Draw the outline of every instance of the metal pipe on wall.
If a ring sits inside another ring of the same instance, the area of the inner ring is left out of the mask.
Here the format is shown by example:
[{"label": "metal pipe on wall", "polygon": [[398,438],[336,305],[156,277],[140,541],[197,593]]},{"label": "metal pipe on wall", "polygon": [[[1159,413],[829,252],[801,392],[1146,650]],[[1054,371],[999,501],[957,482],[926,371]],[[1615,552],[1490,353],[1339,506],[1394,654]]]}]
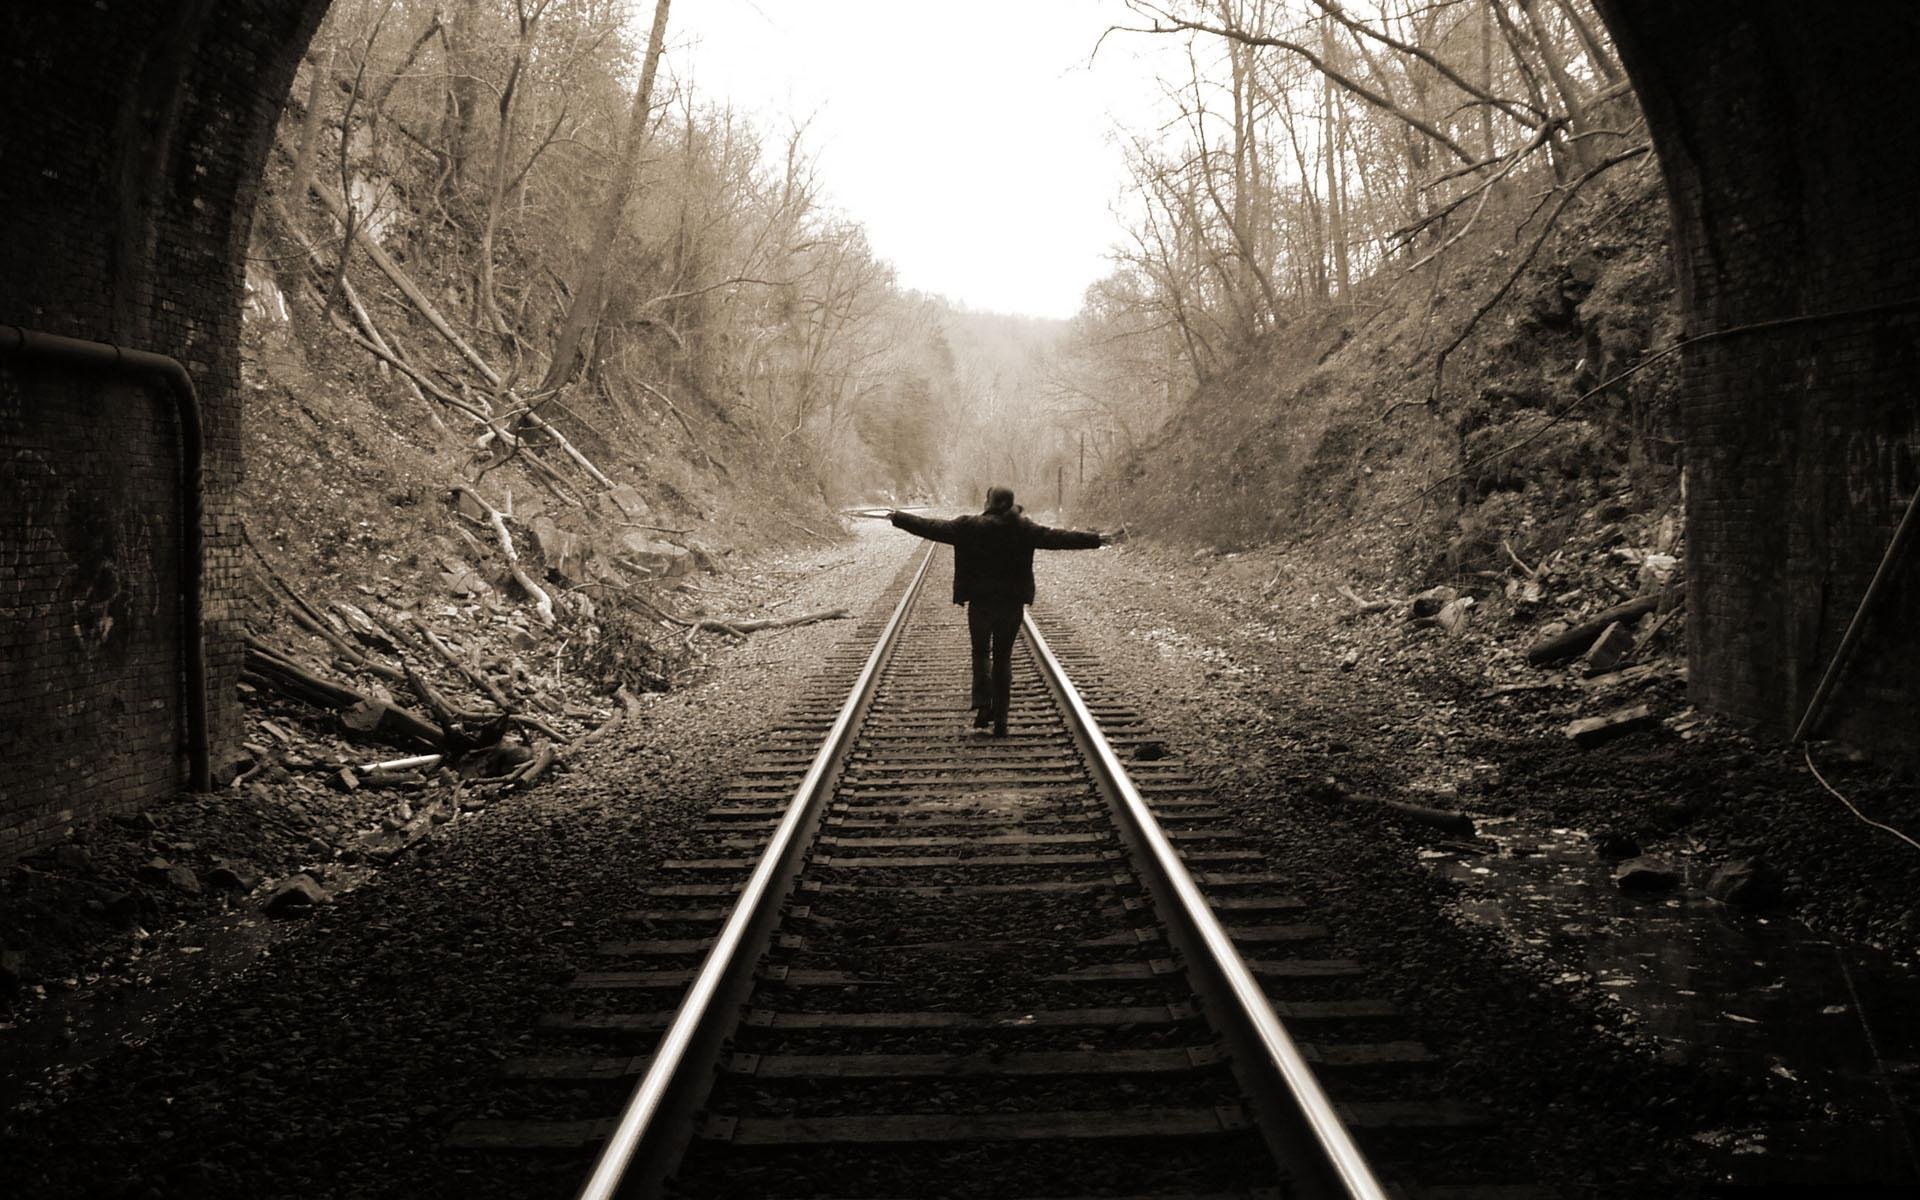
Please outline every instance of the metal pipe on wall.
[{"label": "metal pipe on wall", "polygon": [[184,703],[186,709],[190,788],[197,792],[211,791],[211,757],[204,607],[205,532],[204,527],[204,435],[197,391],[186,366],[170,356],[0,324],[0,358],[60,363],[123,375],[150,378],[162,383],[173,400],[180,427],[180,450],[183,474],[180,585],[184,639]]}]

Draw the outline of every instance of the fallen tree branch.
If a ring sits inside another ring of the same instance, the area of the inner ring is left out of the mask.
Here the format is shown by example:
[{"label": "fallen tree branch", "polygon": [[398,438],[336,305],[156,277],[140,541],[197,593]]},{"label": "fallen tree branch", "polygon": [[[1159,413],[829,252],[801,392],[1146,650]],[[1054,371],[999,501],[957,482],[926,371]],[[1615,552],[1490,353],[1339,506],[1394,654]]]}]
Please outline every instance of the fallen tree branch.
[{"label": "fallen tree branch", "polygon": [[656,608],[666,620],[689,630],[689,636],[694,632],[707,631],[724,633],[743,638],[746,634],[761,630],[787,628],[824,621],[848,618],[852,614],[845,608],[818,611],[786,618],[741,619],[683,618]]},{"label": "fallen tree branch", "polygon": [[1529,580],[1534,580],[1538,578],[1538,570],[1527,565],[1512,548],[1508,540],[1502,539],[1502,547],[1512,561]]},{"label": "fallen tree branch", "polygon": [[516,790],[525,790],[533,785],[543,773],[549,769],[556,761],[557,755],[552,742],[543,741],[539,745],[530,761],[510,777],[511,781],[510,786]]},{"label": "fallen tree branch", "polygon": [[776,518],[791,528],[795,529],[823,542],[829,542],[833,539],[811,528],[784,516],[776,513]]},{"label": "fallen tree branch", "polygon": [[447,738],[443,728],[400,706],[367,695],[341,683],[316,675],[266,643],[249,636],[242,677],[257,687],[313,705],[342,713],[342,721],[350,730],[402,744],[417,744],[435,751],[443,750]]},{"label": "fallen tree branch", "polygon": [[[1561,633],[1538,641],[1526,651],[1529,664],[1542,666],[1574,657],[1584,652],[1612,623],[1633,620],[1667,606],[1676,599],[1676,594],[1670,590],[1651,595],[1638,597],[1605,610]],[[1684,597],[1679,597],[1678,602],[1684,603]]]},{"label": "fallen tree branch", "polygon": [[1355,605],[1357,610],[1356,615],[1370,615],[1390,611],[1394,606],[1393,602],[1386,600],[1365,600],[1348,587],[1343,585],[1336,589],[1340,595]]},{"label": "fallen tree branch", "polygon": [[394,368],[420,392],[458,410],[480,424],[490,424],[490,418],[486,413],[448,392],[403,359],[389,347],[383,348],[354,330],[337,311],[330,316],[338,329],[363,349]]},{"label": "fallen tree branch", "polygon": [[724,474],[730,474],[727,468],[711,456],[695,433],[687,417],[662,390],[642,380],[636,380],[637,385],[661,401],[676,419],[692,444],[709,466],[718,469]]},{"label": "fallen tree branch", "polygon": [[550,628],[556,624],[555,605],[548,593],[527,574],[522,565],[505,522],[504,514],[467,485],[455,485],[455,494],[465,494],[486,512],[486,521],[493,529],[500,549],[516,582],[534,599],[536,609],[544,625]]},{"label": "fallen tree branch", "polygon": [[513,713],[518,708],[487,673],[467,664],[432,629],[421,625],[421,633],[424,641],[446,662],[478,688],[485,692],[502,712]]},{"label": "fallen tree branch", "polygon": [[557,743],[564,745],[570,744],[572,740],[541,718],[523,713],[513,713],[507,718],[511,723],[536,730]]},{"label": "fallen tree branch", "polygon": [[563,433],[541,417],[528,402],[513,392],[509,382],[462,338],[413,280],[379,245],[363,225],[353,222],[342,199],[316,182],[312,188],[343,230],[349,231],[353,239],[431,326],[492,387],[498,389],[516,405],[526,409],[521,419],[553,437],[555,444],[591,478],[609,491],[615,486]]},{"label": "fallen tree branch", "polygon": [[323,639],[343,658],[357,668],[391,681],[398,681],[404,677],[398,669],[373,659],[339,635],[316,609],[288,582],[259,549],[243,526],[243,538],[259,564],[284,595],[279,596],[295,622]]}]

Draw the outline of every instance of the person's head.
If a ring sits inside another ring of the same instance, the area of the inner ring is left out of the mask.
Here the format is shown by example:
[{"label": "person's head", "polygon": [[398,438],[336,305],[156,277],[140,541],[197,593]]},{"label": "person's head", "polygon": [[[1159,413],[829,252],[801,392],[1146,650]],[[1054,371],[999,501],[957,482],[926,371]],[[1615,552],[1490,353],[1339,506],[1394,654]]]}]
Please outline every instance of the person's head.
[{"label": "person's head", "polygon": [[986,500],[985,512],[990,515],[1011,512],[1015,506],[1015,498],[1012,489],[1002,486],[993,486],[988,489]]}]

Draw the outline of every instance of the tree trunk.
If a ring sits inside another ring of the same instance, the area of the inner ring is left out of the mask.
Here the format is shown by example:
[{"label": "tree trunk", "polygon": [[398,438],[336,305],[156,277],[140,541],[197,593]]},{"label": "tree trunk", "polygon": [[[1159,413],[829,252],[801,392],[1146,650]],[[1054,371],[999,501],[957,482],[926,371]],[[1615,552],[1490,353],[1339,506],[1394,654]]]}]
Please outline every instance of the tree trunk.
[{"label": "tree trunk", "polygon": [[1584,99],[1577,83],[1570,75],[1540,13],[1538,0],[1519,0],[1520,6],[1527,19],[1541,60],[1562,101],[1567,120],[1569,135],[1566,145],[1574,167],[1582,174],[1592,166],[1593,152],[1587,142],[1570,135],[1581,133],[1586,127]]},{"label": "tree trunk", "polygon": [[[1493,90],[1491,47],[1492,43],[1491,17],[1486,5],[1493,0],[1483,0],[1479,13],[1478,49],[1479,53],[1480,83],[1483,90],[1491,94]],[[1492,105],[1484,103],[1479,107],[1482,158],[1491,160],[1494,154],[1493,113]]]},{"label": "tree trunk", "polygon": [[635,94],[621,159],[596,225],[590,251],[583,261],[571,304],[561,324],[547,372],[538,390],[544,392],[559,388],[570,379],[586,329],[598,320],[604,301],[605,282],[614,244],[636,181],[641,148],[645,142],[653,89],[671,0],[658,0],[640,78]]},{"label": "tree trunk", "polygon": [[477,65],[472,49],[478,0],[456,0],[451,22],[445,29],[444,47],[448,80],[445,127],[450,179],[456,190],[465,183],[466,163],[470,152],[475,114],[479,103]]},{"label": "tree trunk", "polygon": [[333,74],[334,51],[330,50],[324,62],[317,59],[310,60],[312,74],[306,98],[306,109],[302,119],[301,132],[289,187],[289,202],[297,208],[303,203],[312,174],[312,164],[317,149],[321,120],[321,102],[327,82]]},{"label": "tree trunk", "polygon": [[497,135],[489,177],[479,250],[480,276],[477,299],[478,315],[493,332],[505,336],[510,332],[495,298],[494,243],[508,182],[508,166],[516,129],[516,98],[534,28],[538,17],[520,21],[509,73],[499,96]]},{"label": "tree trunk", "polygon": [[[1335,88],[1332,78],[1323,78],[1323,152],[1328,194],[1328,238],[1338,298],[1345,299],[1351,287],[1351,270],[1346,225],[1346,206],[1337,162],[1340,152],[1335,123],[1337,110]],[[1323,53],[1331,63],[1333,54],[1332,23],[1327,20],[1322,27]]]},{"label": "tree trunk", "polygon": [[1580,39],[1588,57],[1606,80],[1610,87],[1621,83],[1624,79],[1623,72],[1572,0],[1557,0],[1557,4]]}]

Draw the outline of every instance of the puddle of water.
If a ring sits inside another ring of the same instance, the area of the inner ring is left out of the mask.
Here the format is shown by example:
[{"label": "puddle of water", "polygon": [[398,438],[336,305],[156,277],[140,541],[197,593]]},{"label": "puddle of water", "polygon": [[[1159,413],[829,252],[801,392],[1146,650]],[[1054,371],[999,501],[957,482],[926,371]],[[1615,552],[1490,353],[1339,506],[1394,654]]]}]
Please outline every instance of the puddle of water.
[{"label": "puddle of water", "polygon": [[1612,863],[1598,859],[1585,832],[1529,825],[1515,818],[1484,818],[1478,822],[1489,853],[1437,848],[1421,854],[1431,870],[1462,883],[1461,917],[1501,930],[1512,943],[1549,960],[1563,986],[1591,986],[1625,1009],[1664,1059],[1678,1064],[1707,1063],[1753,1078],[1775,1077],[1807,1099],[1826,1119],[1803,1127],[1760,1126],[1729,1112],[1726,1127],[1700,1131],[1693,1138],[1731,1183],[1829,1182],[1920,1184],[1910,1132],[1920,1123],[1920,972],[1868,947],[1832,943],[1790,918],[1743,914],[1706,898],[1705,889],[1714,864],[1677,854],[1668,858],[1683,880],[1669,896],[1635,899],[1612,885]]}]

